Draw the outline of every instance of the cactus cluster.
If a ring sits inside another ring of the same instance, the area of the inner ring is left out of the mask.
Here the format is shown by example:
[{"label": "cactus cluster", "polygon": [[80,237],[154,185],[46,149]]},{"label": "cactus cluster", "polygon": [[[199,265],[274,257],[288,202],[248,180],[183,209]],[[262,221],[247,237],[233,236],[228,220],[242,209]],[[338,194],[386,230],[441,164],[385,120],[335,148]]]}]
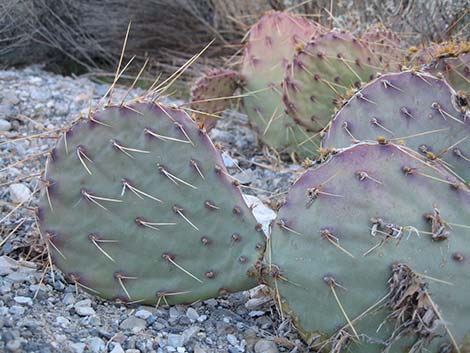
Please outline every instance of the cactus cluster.
[{"label": "cactus cluster", "polygon": [[[402,45],[397,35],[382,28],[375,28],[358,39],[348,32],[327,29],[292,14],[277,12],[264,16],[250,31],[239,74],[230,70],[211,70],[192,90],[193,121],[184,111],[147,100],[107,107],[68,129],[48,158],[38,219],[52,258],[72,282],[101,297],[129,302],[158,303],[163,299],[169,304],[186,303],[252,287],[261,282],[272,287],[281,315],[288,314],[312,349],[321,352],[469,352],[470,273],[467,266],[470,258],[470,114],[466,92],[470,90],[466,77],[469,55],[463,43],[456,55],[443,57],[440,46],[401,57]],[[244,202],[236,182],[230,180],[220,155],[206,134],[237,89],[250,122],[263,142],[279,151],[317,159],[317,163],[295,182],[266,236]],[[424,67],[398,71],[423,61]],[[447,71],[435,72],[443,62]],[[453,77],[461,77],[456,88]]]}]

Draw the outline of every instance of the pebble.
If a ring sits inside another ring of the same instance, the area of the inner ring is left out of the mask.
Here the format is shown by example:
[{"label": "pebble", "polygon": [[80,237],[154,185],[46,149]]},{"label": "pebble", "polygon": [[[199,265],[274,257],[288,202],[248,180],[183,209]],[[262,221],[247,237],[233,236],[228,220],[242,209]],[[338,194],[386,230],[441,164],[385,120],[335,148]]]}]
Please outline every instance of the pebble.
[{"label": "pebble", "polygon": [[237,337],[231,334],[228,334],[226,337],[228,342],[232,345],[235,346],[239,343]]},{"label": "pebble", "polygon": [[168,337],[168,344],[174,348],[182,346],[184,343],[184,339],[183,335],[177,334],[169,334]]},{"label": "pebble", "polygon": [[58,325],[64,328],[68,327],[70,325],[70,321],[66,318],[62,316],[58,316],[55,321]]},{"label": "pebble", "polygon": [[2,92],[3,96],[3,98],[2,103],[6,105],[17,105],[20,101],[17,95],[14,91],[5,91],[7,92]]},{"label": "pebble", "polygon": [[25,312],[25,308],[22,306],[16,305],[14,305],[10,307],[9,312],[11,315],[15,315],[19,316],[24,314]]},{"label": "pebble", "polygon": [[74,293],[66,293],[63,298],[62,301],[64,305],[70,305],[75,303],[75,298],[73,294]]},{"label": "pebble", "polygon": [[113,348],[110,353],[125,353],[122,347],[119,343],[115,343]]},{"label": "pebble", "polygon": [[276,345],[273,341],[261,339],[256,343],[254,347],[255,353],[279,353],[278,349]]},{"label": "pebble", "polygon": [[7,121],[3,119],[0,119],[0,132],[5,131],[9,131],[11,128],[12,127],[10,122]]},{"label": "pebble", "polygon": [[71,343],[69,346],[73,349],[74,353],[83,353],[85,349],[86,346],[85,343],[77,342],[79,343]]},{"label": "pebble", "polygon": [[105,343],[101,338],[97,337],[90,337],[92,338],[88,338],[86,342],[91,352],[96,353],[100,353],[105,351]]},{"label": "pebble", "polygon": [[23,203],[27,201],[31,196],[31,192],[29,188],[25,185],[20,183],[16,183],[9,186],[10,196],[13,202],[18,203]]},{"label": "pebble", "polygon": [[13,340],[9,341],[6,345],[7,350],[11,352],[18,352],[21,347],[21,341],[18,339]]},{"label": "pebble", "polygon": [[186,316],[191,320],[196,321],[198,320],[199,316],[197,312],[194,308],[190,307],[189,307],[186,312]]},{"label": "pebble", "polygon": [[89,299],[85,299],[75,303],[74,308],[76,313],[81,316],[88,316],[93,315],[95,314],[95,310],[91,307],[91,300]]},{"label": "pebble", "polygon": [[250,317],[258,317],[263,315],[266,313],[263,311],[256,310],[254,311],[250,311],[249,314]]},{"label": "pebble", "polygon": [[143,319],[135,317],[129,317],[124,320],[123,320],[119,326],[121,329],[125,330],[129,330],[133,332],[133,333],[137,333],[141,331],[146,328],[147,324],[147,322]]},{"label": "pebble", "polygon": [[271,301],[271,297],[267,296],[263,297],[257,298],[252,298],[248,300],[245,304],[245,306],[248,310],[252,311],[252,310],[257,308]]},{"label": "pebble", "polygon": [[95,310],[93,308],[86,306],[75,306],[74,308],[76,313],[80,316],[88,316],[93,315],[95,314]]},{"label": "pebble", "polygon": [[49,91],[45,89],[40,89],[42,90],[34,90],[31,94],[31,99],[41,102],[46,102],[50,97],[50,93]]},{"label": "pebble", "polygon": [[176,319],[180,317],[181,315],[180,311],[175,307],[170,307],[169,313],[169,317],[172,319]]},{"label": "pebble", "polygon": [[32,304],[32,299],[29,297],[19,296],[15,296],[14,299],[15,302],[19,304],[25,304],[29,306],[33,305]]},{"label": "pebble", "polygon": [[138,310],[135,314],[136,317],[141,319],[146,320],[151,316],[154,315],[151,312],[144,309],[140,309],[142,310]]}]

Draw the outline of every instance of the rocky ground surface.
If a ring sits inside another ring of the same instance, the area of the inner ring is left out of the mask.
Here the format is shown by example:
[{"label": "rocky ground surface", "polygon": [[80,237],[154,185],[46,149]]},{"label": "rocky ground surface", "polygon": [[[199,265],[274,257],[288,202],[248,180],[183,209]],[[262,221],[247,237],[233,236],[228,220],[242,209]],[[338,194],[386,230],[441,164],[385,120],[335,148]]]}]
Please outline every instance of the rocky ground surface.
[{"label": "rocky ground surface", "polygon": [[[204,353],[215,352],[254,352],[258,353],[301,352],[306,350],[288,319],[280,320],[273,298],[265,287],[260,286],[250,291],[195,303],[190,306],[159,307],[129,306],[107,302],[91,296],[65,281],[60,271],[47,268],[47,253],[30,214],[37,201],[39,181],[37,177],[44,165],[46,151],[53,145],[60,129],[87,112],[106,92],[108,85],[95,83],[86,78],[64,77],[48,73],[36,66],[18,70],[0,71],[0,352],[49,352],[92,353],[185,352]],[[290,185],[304,169],[300,166],[282,165],[272,153],[260,148],[243,114],[230,112],[211,133],[211,138],[222,148],[224,160],[230,173],[241,181],[244,193],[257,196],[264,204],[254,197],[248,201],[257,203],[256,216],[266,227],[274,213],[264,205],[275,206]],[[115,96],[123,95],[127,90],[123,87],[116,90]],[[136,90],[131,96],[143,93]]]}]

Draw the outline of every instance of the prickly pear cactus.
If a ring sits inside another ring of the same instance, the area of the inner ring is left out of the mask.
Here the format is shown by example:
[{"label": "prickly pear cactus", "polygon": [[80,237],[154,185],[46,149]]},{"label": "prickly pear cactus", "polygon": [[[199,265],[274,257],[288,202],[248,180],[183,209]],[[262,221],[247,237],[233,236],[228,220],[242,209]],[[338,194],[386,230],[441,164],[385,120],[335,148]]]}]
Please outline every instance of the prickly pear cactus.
[{"label": "prickly pear cactus", "polygon": [[470,92],[470,43],[461,43],[460,45],[450,44],[443,47],[435,58],[424,67],[429,72],[436,75],[441,74],[452,87],[457,91],[463,91]]},{"label": "prickly pear cactus", "polygon": [[257,282],[250,276],[253,265],[264,249],[262,233],[236,186],[229,179],[221,157],[209,139],[184,112],[163,106],[146,103],[136,103],[124,106],[109,107],[72,127],[59,142],[47,163],[42,200],[38,216],[41,230],[55,263],[71,281],[88,291],[104,298],[153,304],[163,300],[169,303],[186,303],[252,287]]},{"label": "prickly pear cactus", "polygon": [[400,71],[402,66],[402,59],[404,51],[401,47],[401,41],[398,34],[380,25],[378,25],[370,29],[362,35],[361,40],[372,52],[375,57],[380,62],[384,72]]},{"label": "prickly pear cactus", "polygon": [[408,49],[408,51],[405,56],[405,62],[407,66],[412,67],[420,67],[423,65],[427,64],[437,57],[439,52],[441,51],[444,46],[439,43],[432,43],[431,45],[427,46],[412,47]]},{"label": "prickly pear cactus", "polygon": [[257,132],[260,139],[268,145],[279,151],[296,152],[300,155],[313,155],[319,147],[319,139],[314,138],[285,114],[285,109],[282,102],[282,83],[286,67],[293,57],[297,49],[301,48],[307,41],[319,31],[319,26],[296,15],[280,12],[275,12],[266,15],[256,24],[252,27],[248,41],[245,48],[241,73],[243,81],[243,105],[250,121]]},{"label": "prickly pear cactus", "polygon": [[322,352],[469,352],[470,346],[469,311],[470,273],[466,265],[470,257],[470,190],[436,163],[427,162],[413,151],[401,146],[360,144],[346,149],[315,169],[307,171],[291,188],[274,224],[268,258],[273,282],[283,313],[289,313],[313,348]]},{"label": "prickly pear cactus", "polygon": [[232,97],[238,85],[238,75],[235,71],[227,69],[213,69],[208,72],[197,80],[191,90],[191,95],[190,106],[193,111],[193,118],[199,126],[203,127],[207,132],[216,126],[219,116],[224,110],[228,108],[231,99],[226,97]]},{"label": "prickly pear cactus", "polygon": [[369,49],[360,41],[355,38],[349,33],[334,30],[318,37],[309,42],[307,46],[296,54],[291,65],[287,68],[284,83],[284,102],[290,116],[297,122],[309,130],[317,132],[323,129],[330,121],[336,105],[340,103],[350,88],[359,87],[362,82],[367,82],[374,78],[379,66],[379,63]]},{"label": "prickly pear cactus", "polygon": [[408,71],[400,73],[383,75],[367,85],[353,96],[336,115],[322,142],[322,147],[327,149],[348,147],[351,143],[359,141],[373,141],[382,138],[406,145],[432,160],[442,160],[445,166],[466,183],[470,183],[470,120],[461,109],[458,98],[452,88],[443,80],[421,72]]}]

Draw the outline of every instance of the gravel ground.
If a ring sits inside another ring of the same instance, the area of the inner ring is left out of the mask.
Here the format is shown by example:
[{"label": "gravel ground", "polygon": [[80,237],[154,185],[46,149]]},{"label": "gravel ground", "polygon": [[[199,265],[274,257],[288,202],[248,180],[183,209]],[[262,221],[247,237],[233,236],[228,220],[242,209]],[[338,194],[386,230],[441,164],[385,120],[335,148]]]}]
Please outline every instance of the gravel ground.
[{"label": "gravel ground", "polygon": [[[47,269],[47,254],[29,212],[37,203],[38,178],[24,178],[41,172],[45,159],[43,155],[54,144],[58,128],[65,126],[87,111],[106,91],[108,87],[83,78],[64,77],[48,73],[35,65],[21,70],[0,71],[0,224],[0,352],[68,352],[72,353],[91,352],[134,353],[143,352],[192,352],[196,353],[223,352],[247,352],[266,353],[307,351],[288,319],[281,321],[270,293],[263,285],[250,291],[196,303],[190,306],[159,307],[137,306],[133,307],[104,301],[89,295],[73,285],[66,283],[60,271]],[[226,165],[232,175],[241,181],[244,193],[254,195],[273,208],[277,205],[290,185],[302,173],[303,167],[282,164],[270,153],[259,148],[254,134],[248,127],[246,117],[236,112],[230,112],[211,133],[213,140],[221,147]],[[266,225],[274,214],[255,197],[249,200],[259,204],[255,209],[258,220]],[[47,135],[51,138],[38,138],[20,139],[35,134]],[[125,94],[126,88],[118,88],[114,96]],[[13,212],[16,204],[22,202],[23,206]],[[131,94],[138,95],[142,93],[137,90]],[[35,156],[31,160],[23,161],[30,156]]]}]

